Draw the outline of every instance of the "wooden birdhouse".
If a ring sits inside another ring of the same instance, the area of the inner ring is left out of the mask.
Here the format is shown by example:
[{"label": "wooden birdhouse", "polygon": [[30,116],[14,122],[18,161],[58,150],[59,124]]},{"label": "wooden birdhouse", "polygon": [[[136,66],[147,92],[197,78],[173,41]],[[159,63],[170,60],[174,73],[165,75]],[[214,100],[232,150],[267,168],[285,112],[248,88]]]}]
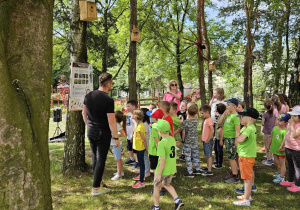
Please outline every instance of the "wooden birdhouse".
[{"label": "wooden birdhouse", "polygon": [[133,28],[131,32],[131,41],[133,41],[138,42],[140,39],[140,33],[139,29],[134,26],[136,25],[133,25]]},{"label": "wooden birdhouse", "polygon": [[80,19],[81,21],[85,21],[90,22],[94,20],[97,20],[97,9],[96,4],[94,0],[81,0],[79,1],[80,15]]},{"label": "wooden birdhouse", "polygon": [[211,71],[215,69],[216,69],[216,65],[215,61],[209,61],[209,64],[208,69]]}]

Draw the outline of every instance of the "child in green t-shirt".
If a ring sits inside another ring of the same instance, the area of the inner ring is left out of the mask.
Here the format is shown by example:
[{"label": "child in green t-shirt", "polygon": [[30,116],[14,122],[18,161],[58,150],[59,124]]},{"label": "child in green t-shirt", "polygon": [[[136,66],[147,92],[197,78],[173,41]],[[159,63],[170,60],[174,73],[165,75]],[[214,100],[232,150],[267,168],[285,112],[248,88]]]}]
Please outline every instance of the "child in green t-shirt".
[{"label": "child in green t-shirt", "polygon": [[270,152],[273,153],[274,157],[274,162],[277,167],[278,173],[272,176],[275,178],[273,181],[275,183],[285,182],[285,177],[286,169],[285,162],[286,158],[285,149],[281,149],[285,146],[283,140],[287,130],[286,128],[286,124],[287,124],[290,117],[288,114],[284,113],[277,117],[278,121],[278,125],[273,128],[271,134],[272,138],[268,147],[269,149],[270,147]]},{"label": "child in green t-shirt", "polygon": [[169,113],[173,121],[174,135],[175,141],[176,139],[176,144],[179,145],[179,140],[181,141],[180,135],[181,129],[180,119],[179,118],[176,113],[177,109],[177,103],[172,101],[171,103],[170,101],[170,109]]},{"label": "child in green t-shirt", "polygon": [[157,150],[157,154],[159,157],[158,163],[155,174],[154,183],[154,205],[150,208],[154,210],[160,210],[159,206],[160,188],[163,187],[171,194],[174,199],[175,203],[175,209],[180,209],[184,204],[179,198],[174,188],[170,184],[174,174],[176,173],[176,145],[175,140],[169,133],[171,129],[170,125],[167,121],[163,120],[158,120],[156,127],[160,136],[163,138],[158,144]]},{"label": "child in green t-shirt", "polygon": [[236,160],[235,161],[236,155],[236,149],[235,140],[238,135],[239,137],[240,131],[240,119],[236,116],[237,114],[236,110],[239,102],[236,98],[232,98],[228,100],[227,101],[227,107],[225,111],[220,117],[218,121],[218,125],[220,125],[224,124],[223,135],[223,140],[225,144],[226,148],[227,157],[228,157],[231,168],[231,174],[225,177],[225,182],[228,183],[235,183],[239,182],[238,173],[238,168]]},{"label": "child in green t-shirt", "polygon": [[244,110],[244,112],[239,112],[238,114],[241,118],[241,124],[244,126],[234,142],[237,146],[237,151],[239,155],[239,165],[240,169],[241,177],[244,181],[244,194],[241,196],[236,197],[241,200],[233,202],[234,205],[241,206],[250,206],[250,201],[252,200],[251,195],[251,191],[254,185],[254,173],[253,168],[257,154],[256,153],[256,128],[254,123],[259,116],[259,114],[257,110],[253,108],[249,108]]}]

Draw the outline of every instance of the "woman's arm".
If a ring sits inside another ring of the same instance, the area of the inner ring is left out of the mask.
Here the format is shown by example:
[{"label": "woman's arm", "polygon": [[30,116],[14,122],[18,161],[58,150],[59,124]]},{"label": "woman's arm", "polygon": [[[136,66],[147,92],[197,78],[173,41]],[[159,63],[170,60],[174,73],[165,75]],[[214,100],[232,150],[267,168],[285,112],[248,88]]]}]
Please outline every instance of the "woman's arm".
[{"label": "woman's arm", "polygon": [[180,93],[180,95],[178,94],[173,93],[171,92],[167,92],[176,98],[179,99],[181,98],[181,94],[181,92],[179,91],[176,93]]}]

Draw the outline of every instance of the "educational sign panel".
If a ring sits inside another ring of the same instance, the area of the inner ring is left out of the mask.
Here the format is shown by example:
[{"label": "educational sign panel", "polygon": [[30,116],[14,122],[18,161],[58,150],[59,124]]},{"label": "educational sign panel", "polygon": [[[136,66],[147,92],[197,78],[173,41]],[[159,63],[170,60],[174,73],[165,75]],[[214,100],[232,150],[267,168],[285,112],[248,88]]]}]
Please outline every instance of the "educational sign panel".
[{"label": "educational sign panel", "polygon": [[93,90],[93,70],[92,65],[85,63],[72,62],[70,68],[70,83],[69,104],[69,111],[80,111],[82,110],[84,98],[86,94]]}]

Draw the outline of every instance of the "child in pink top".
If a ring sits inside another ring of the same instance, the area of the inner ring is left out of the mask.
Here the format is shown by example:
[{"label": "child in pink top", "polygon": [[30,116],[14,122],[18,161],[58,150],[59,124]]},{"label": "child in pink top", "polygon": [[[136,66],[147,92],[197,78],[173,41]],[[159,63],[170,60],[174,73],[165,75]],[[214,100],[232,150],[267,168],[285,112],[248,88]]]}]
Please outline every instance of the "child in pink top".
[{"label": "child in pink top", "polygon": [[[288,163],[288,172],[289,176],[288,181],[283,182],[279,183],[283,186],[291,186],[287,188],[287,190],[293,192],[300,192],[300,106],[298,105],[293,108],[292,112],[288,112],[291,116],[291,118],[287,127],[287,131],[284,139],[285,145],[286,158]],[[296,181],[294,184],[294,175],[296,175]],[[282,146],[278,149],[283,150]]]},{"label": "child in pink top", "polygon": [[201,116],[205,119],[203,127],[202,136],[201,138],[203,142],[204,153],[207,158],[207,171],[205,171],[201,174],[204,176],[213,175],[212,170],[212,165],[213,161],[212,154],[213,141],[214,127],[214,123],[212,119],[210,114],[211,112],[211,108],[209,105],[205,104],[206,105],[202,105],[200,109]]}]

